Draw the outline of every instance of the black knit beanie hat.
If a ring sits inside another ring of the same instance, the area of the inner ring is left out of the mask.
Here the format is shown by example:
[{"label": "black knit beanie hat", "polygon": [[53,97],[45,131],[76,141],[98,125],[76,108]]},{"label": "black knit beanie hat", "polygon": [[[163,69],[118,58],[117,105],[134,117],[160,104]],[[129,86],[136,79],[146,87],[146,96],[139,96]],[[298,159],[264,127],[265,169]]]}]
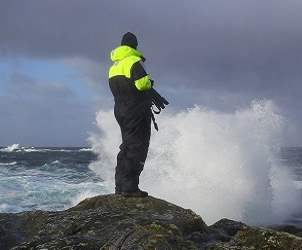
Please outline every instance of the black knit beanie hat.
[{"label": "black knit beanie hat", "polygon": [[128,32],[124,34],[122,38],[121,45],[126,45],[132,48],[136,49],[138,45],[137,39],[135,35],[133,33],[129,32]]}]

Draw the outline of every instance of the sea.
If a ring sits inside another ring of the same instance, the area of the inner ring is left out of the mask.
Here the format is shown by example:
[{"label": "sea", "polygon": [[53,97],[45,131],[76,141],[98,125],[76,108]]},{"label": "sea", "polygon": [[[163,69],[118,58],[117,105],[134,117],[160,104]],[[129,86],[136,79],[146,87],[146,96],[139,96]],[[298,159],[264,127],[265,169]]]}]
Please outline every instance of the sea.
[{"label": "sea", "polygon": [[[0,213],[16,213],[24,211],[40,210],[57,211],[67,209],[75,205],[85,198],[97,195],[110,193],[103,179],[101,174],[98,174],[89,167],[92,162],[96,162],[97,156],[91,148],[79,147],[22,147],[17,144],[0,148]],[[297,188],[302,190],[302,147],[283,148],[280,152],[280,161],[286,167],[291,169],[292,178]],[[301,215],[297,214],[291,216],[286,223],[302,227],[302,212]]]},{"label": "sea", "polygon": [[13,213],[32,210],[47,210],[52,211],[63,210],[75,205],[80,201],[86,197],[104,193],[103,180],[88,168],[90,162],[95,160],[96,156],[89,148],[75,147],[22,147],[16,144],[10,146],[0,148],[0,212],[5,213]]}]

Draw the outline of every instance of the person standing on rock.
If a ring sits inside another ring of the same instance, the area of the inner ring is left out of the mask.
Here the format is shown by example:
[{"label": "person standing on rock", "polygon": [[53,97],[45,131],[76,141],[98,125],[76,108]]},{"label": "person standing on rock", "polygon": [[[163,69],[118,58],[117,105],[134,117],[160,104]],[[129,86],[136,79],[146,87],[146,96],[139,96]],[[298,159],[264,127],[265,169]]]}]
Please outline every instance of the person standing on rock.
[{"label": "person standing on rock", "polygon": [[138,186],[140,173],[142,172],[148,151],[151,131],[151,120],[153,115],[151,110],[152,100],[151,90],[154,82],[150,79],[143,66],[145,59],[142,53],[137,50],[138,42],[136,36],[129,32],[124,34],[121,41],[121,45],[114,49],[111,53],[111,59],[113,63],[109,70],[109,85],[115,101],[114,112],[115,117],[121,129],[122,143],[120,146],[120,151],[117,156],[117,165],[115,169],[115,193],[125,196],[136,197],[144,197],[148,196],[148,192],[140,190]]}]

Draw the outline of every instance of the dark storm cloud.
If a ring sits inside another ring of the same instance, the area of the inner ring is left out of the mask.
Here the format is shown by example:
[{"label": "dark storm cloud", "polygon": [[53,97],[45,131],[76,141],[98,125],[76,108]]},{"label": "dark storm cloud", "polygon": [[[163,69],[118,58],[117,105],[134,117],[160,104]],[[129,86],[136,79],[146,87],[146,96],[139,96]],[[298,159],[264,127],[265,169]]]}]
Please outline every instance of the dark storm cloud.
[{"label": "dark storm cloud", "polygon": [[29,0],[25,1],[11,0],[0,2],[0,51],[3,56],[23,55],[34,57],[57,58],[84,57],[106,66],[109,64],[108,54],[112,48],[119,44],[121,34],[130,30],[138,35],[141,49],[150,60],[148,69],[156,79],[169,89],[184,87],[190,90],[183,99],[190,99],[190,93],[208,92],[213,103],[217,102],[215,95],[222,95],[226,97],[220,106],[236,103],[234,96],[241,100],[266,97],[273,99],[285,106],[288,112],[302,121],[301,107],[302,89],[301,85],[302,73],[301,67],[302,63],[302,2],[297,0],[226,0],[222,1],[202,0],[175,1],[147,0],[108,1],[92,0]]},{"label": "dark storm cloud", "polygon": [[147,57],[152,58],[152,71],[159,76],[175,74],[186,76],[192,87],[227,88],[232,91],[244,89],[250,91],[262,90],[275,92],[271,88],[277,86],[283,91],[290,87],[293,91],[301,90],[296,83],[302,78],[300,67],[302,60],[302,32],[300,28],[302,5],[299,1],[292,0],[286,1],[261,0],[247,1],[232,0],[224,1],[199,1],[195,0],[187,1],[143,1],[133,0],[127,1],[71,0],[67,1],[59,0],[31,0],[23,1],[12,0],[0,2],[0,49],[4,55],[23,53],[30,56],[51,57],[60,57],[83,56],[98,61],[108,62],[108,54],[111,49],[118,44],[122,33],[129,30],[137,33],[141,42],[141,46]]}]

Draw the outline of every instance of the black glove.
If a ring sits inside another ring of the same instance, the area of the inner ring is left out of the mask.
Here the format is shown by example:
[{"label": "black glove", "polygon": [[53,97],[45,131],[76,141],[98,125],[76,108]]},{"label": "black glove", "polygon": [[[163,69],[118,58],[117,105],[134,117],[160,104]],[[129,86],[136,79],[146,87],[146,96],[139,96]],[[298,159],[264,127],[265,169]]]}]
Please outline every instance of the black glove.
[{"label": "black glove", "polygon": [[154,82],[154,80],[150,79],[151,84],[151,88],[153,88]]},{"label": "black glove", "polygon": [[159,111],[153,111],[157,114],[161,112],[160,111],[166,107],[169,103],[166,99],[159,94],[154,88],[151,88],[150,91],[152,100],[152,104],[155,105],[158,110]]}]

